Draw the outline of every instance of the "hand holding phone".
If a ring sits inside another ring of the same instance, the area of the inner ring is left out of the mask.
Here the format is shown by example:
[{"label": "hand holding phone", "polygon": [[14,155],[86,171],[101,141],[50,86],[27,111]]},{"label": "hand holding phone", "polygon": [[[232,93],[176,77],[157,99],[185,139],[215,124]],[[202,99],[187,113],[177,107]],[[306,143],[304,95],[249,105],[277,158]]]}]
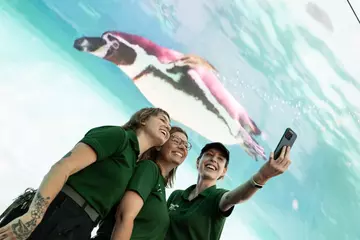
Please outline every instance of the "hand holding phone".
[{"label": "hand holding phone", "polygon": [[292,147],[294,143],[297,138],[297,134],[290,128],[287,128],[284,133],[277,146],[274,152],[274,160],[278,159],[284,146],[288,146]]},{"label": "hand holding phone", "polygon": [[[291,129],[287,128],[284,133],[277,146],[272,157],[270,155],[270,159],[260,168],[258,176],[262,176],[255,180],[261,187],[264,184],[270,179],[283,173],[286,171],[291,163],[290,157],[290,153],[289,149],[284,149],[285,145],[286,146],[292,147],[298,135]],[[283,158],[280,161],[279,157],[283,154]]]}]

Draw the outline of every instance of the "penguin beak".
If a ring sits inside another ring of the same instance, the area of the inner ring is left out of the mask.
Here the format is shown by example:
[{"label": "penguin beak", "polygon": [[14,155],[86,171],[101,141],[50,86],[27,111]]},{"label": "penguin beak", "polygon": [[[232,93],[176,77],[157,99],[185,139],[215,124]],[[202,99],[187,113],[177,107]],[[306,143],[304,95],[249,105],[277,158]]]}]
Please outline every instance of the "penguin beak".
[{"label": "penguin beak", "polygon": [[105,45],[106,45],[107,41],[100,37],[81,37],[83,38],[79,38],[74,41],[74,48],[80,51],[85,52],[94,52]]}]

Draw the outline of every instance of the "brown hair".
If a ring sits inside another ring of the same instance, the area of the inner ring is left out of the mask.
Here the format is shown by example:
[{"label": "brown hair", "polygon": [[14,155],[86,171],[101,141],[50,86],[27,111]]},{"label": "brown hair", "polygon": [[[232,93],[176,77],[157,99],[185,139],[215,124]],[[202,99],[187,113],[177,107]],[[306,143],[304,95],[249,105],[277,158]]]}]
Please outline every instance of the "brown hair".
[{"label": "brown hair", "polygon": [[130,129],[135,131],[141,127],[141,123],[142,123],[147,120],[151,117],[153,116],[157,116],[162,113],[163,114],[165,114],[169,119],[170,121],[170,117],[168,113],[164,110],[160,108],[154,108],[148,107],[150,108],[143,108],[138,111],[132,115],[129,121],[125,123],[122,127],[126,130]]},{"label": "brown hair", "polygon": [[[140,156],[139,161],[144,160],[150,160],[155,162],[156,164],[156,160],[159,156],[159,152],[157,148],[155,147],[153,147],[143,153],[141,157]],[[176,166],[175,168],[170,171],[168,176],[166,178],[166,187],[173,187],[174,182],[175,180],[175,176],[177,168]],[[187,139],[188,137],[188,136],[186,132],[181,128],[176,126],[173,126],[170,131],[170,135],[177,132],[183,133],[186,137]]]}]

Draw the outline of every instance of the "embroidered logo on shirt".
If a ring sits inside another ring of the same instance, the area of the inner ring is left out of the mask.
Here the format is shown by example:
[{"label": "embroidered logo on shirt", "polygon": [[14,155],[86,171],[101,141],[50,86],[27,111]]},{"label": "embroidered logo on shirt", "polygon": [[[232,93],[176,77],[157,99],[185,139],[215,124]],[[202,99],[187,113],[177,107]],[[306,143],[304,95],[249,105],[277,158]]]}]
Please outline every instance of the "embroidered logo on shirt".
[{"label": "embroidered logo on shirt", "polygon": [[169,211],[173,211],[175,210],[180,206],[177,204],[173,204],[171,203],[169,207]]},{"label": "embroidered logo on shirt", "polygon": [[162,190],[160,184],[158,186],[157,192],[163,193],[162,192]]}]

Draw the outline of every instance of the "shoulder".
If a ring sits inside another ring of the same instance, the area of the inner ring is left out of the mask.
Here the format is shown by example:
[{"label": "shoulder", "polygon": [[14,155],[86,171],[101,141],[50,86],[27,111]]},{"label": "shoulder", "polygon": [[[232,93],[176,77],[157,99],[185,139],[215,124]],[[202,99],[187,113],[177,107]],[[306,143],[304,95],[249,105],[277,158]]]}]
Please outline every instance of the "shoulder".
[{"label": "shoulder", "polygon": [[136,168],[132,178],[136,181],[140,181],[142,182],[147,181],[147,184],[153,184],[159,180],[161,173],[159,168],[154,161],[150,160],[141,160],[136,164]]},{"label": "shoulder", "polygon": [[136,168],[139,169],[147,169],[147,170],[156,172],[160,173],[159,168],[155,162],[151,160],[142,160],[138,162]]},{"label": "shoulder", "polygon": [[98,135],[107,135],[120,136],[124,136],[126,133],[125,129],[119,126],[115,126],[105,125],[107,126],[103,126],[95,127],[89,130],[85,135],[85,136]]},{"label": "shoulder", "polygon": [[158,185],[160,177],[160,171],[158,167],[153,161],[149,160],[143,160],[139,162],[138,161],[135,171],[132,176],[127,187],[127,190],[130,190],[135,192],[143,199],[144,203],[148,197],[154,190]]},{"label": "shoulder", "polygon": [[185,194],[188,193],[194,189],[196,185],[195,183],[194,185],[192,185],[185,189],[184,190],[180,189],[175,190],[170,194],[169,199],[170,200],[171,200],[178,197],[183,195],[183,194],[187,195]]},{"label": "shoulder", "polygon": [[217,188],[214,193],[215,196],[221,196],[225,194],[227,192],[229,192],[229,190],[221,188]]},{"label": "shoulder", "polygon": [[178,190],[175,190],[170,194],[169,198],[181,195],[184,191],[185,190],[181,190],[177,189]]},{"label": "shoulder", "polygon": [[229,192],[229,190],[221,188],[217,188],[214,194],[214,200],[213,202],[215,206],[216,204],[216,208],[213,209],[217,209],[216,214],[222,217],[222,218],[226,218],[226,217],[230,216],[234,208],[234,206],[229,209],[230,210],[225,211],[225,212],[220,209],[220,204],[221,200],[225,193]]},{"label": "shoulder", "polygon": [[217,190],[216,188],[212,194],[211,193],[212,197],[211,199],[213,200],[214,204],[218,205],[225,193],[229,192],[229,190],[221,188],[217,188]]},{"label": "shoulder", "polygon": [[81,142],[86,144],[92,148],[97,154],[97,159],[104,159],[116,153],[122,146],[126,146],[128,139],[126,132],[122,127],[118,126],[101,126],[90,129],[80,141]]},{"label": "shoulder", "polygon": [[176,202],[176,199],[180,199],[178,198],[183,194],[184,190],[175,190],[172,192],[171,193],[167,200],[168,204],[168,205],[172,203],[175,199]]}]

